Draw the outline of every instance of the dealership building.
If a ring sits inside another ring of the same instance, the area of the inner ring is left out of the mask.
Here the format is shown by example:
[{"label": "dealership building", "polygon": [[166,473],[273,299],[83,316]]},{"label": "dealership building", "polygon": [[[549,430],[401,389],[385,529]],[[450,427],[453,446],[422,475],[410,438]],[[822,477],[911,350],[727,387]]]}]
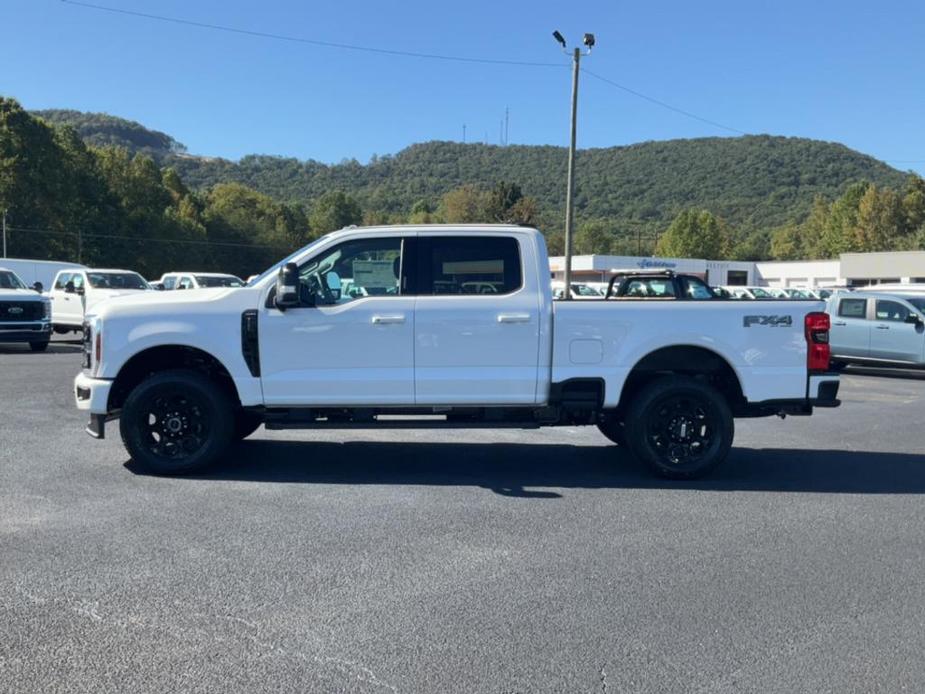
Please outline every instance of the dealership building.
[{"label": "dealership building", "polygon": [[[604,255],[588,255],[572,256],[572,281],[583,282],[606,282],[615,271],[665,269],[681,273],[696,274],[712,285],[753,285],[779,287],[830,287],[837,286],[860,287],[884,283],[925,283],[925,251],[897,251],[870,253],[844,253],[834,260],[753,262],[749,261],[717,261],[687,258],[666,258]],[[562,280],[564,273],[564,257],[556,256],[550,258],[551,277],[555,280]]]}]

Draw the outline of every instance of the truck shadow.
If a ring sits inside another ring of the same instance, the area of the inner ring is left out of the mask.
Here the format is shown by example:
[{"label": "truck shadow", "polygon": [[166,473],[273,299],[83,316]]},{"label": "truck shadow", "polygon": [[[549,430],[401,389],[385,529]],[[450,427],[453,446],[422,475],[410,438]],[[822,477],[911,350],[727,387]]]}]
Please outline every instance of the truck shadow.
[{"label": "truck shadow", "polygon": [[813,450],[733,448],[728,461],[708,479],[681,483],[656,477],[625,451],[613,446],[538,445],[502,443],[308,442],[247,440],[229,451],[225,459],[198,479],[280,483],[377,485],[440,485],[481,487],[505,496],[528,498],[560,498],[562,489],[671,489],[695,491],[772,491],[857,494],[925,494],[925,456],[905,453]]}]

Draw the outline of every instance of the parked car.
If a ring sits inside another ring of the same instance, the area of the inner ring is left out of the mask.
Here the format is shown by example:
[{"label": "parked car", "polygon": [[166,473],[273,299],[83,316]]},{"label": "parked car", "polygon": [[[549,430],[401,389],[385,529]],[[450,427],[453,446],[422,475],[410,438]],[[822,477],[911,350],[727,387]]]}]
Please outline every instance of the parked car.
[{"label": "parked car", "polygon": [[765,287],[749,286],[744,286],[730,285],[722,288],[727,291],[732,299],[747,300],[773,300],[776,298]]},{"label": "parked car", "polygon": [[856,291],[852,292],[836,292],[828,301],[827,310],[833,320],[830,337],[833,368],[839,369],[850,363],[892,363],[907,366],[925,366],[925,296],[883,294],[879,292]]},{"label": "parked car", "polygon": [[[84,371],[74,381],[76,407],[90,415],[89,434],[104,438],[107,421],[118,417],[122,440],[139,468],[161,474],[188,474],[220,459],[228,445],[259,428],[416,427],[528,427],[592,424],[664,476],[686,479],[705,474],[725,459],[733,440],[733,417],[810,414],[815,406],[837,407],[838,375],[829,372],[828,319],[821,302],[768,302],[760,307],[737,302],[633,301],[552,301],[545,237],[535,229],[507,225],[433,226],[348,228],[321,237],[264,272],[248,286],[231,292],[175,292],[127,297],[101,303],[88,314],[84,334]],[[492,294],[464,293],[466,282],[491,282],[498,290]],[[346,280],[368,293],[355,298],[341,291]]]},{"label": "parked car", "polygon": [[194,273],[188,272],[173,272],[163,274],[161,278],[152,284],[153,289],[164,290],[179,290],[224,287],[243,287],[246,283],[238,277],[230,274],[201,272]]},{"label": "parked car", "polygon": [[765,289],[772,297],[780,299],[799,300],[817,300],[820,298],[808,290],[799,288],[789,287],[766,287]]},{"label": "parked car", "polygon": [[695,275],[679,273],[669,270],[642,270],[640,271],[622,271],[612,277],[605,293],[606,298],[707,300],[720,297],[701,279]]},{"label": "parked car", "polygon": [[52,286],[55,277],[59,271],[67,269],[72,270],[86,269],[86,266],[76,263],[27,259],[1,258],[0,263],[5,269],[15,272],[22,282],[31,287],[35,287],[36,283],[41,285],[40,291],[45,291]]},{"label": "parked car", "polygon": [[33,351],[43,351],[47,348],[51,333],[51,312],[49,299],[41,294],[40,288],[29,288],[15,272],[5,267],[5,259],[0,267],[0,343],[12,343],[27,342]]},{"label": "parked car", "polygon": [[[571,282],[571,298],[576,299],[599,299],[603,298],[603,294],[597,289],[589,284],[580,282]],[[553,300],[559,300],[564,297],[565,289],[565,285],[563,281],[552,281],[551,285]]]},{"label": "parked car", "polygon": [[58,273],[48,294],[51,300],[52,322],[55,332],[81,331],[86,311],[90,310],[99,302],[105,299],[145,291],[151,291],[151,287],[143,277],[136,272],[116,269],[80,269],[76,270],[63,270]]}]

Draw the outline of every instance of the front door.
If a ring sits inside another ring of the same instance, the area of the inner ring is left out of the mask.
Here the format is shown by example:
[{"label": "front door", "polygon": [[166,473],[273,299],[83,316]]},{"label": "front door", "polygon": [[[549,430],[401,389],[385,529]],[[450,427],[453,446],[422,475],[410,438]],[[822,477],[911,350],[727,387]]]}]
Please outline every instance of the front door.
[{"label": "front door", "polygon": [[403,249],[407,249],[413,236],[385,236],[378,234],[365,238],[354,238],[323,250],[300,266],[300,285],[303,306],[282,311],[274,307],[262,308],[259,318],[259,348],[264,399],[268,406],[348,406],[411,405],[414,401],[413,372],[414,298],[403,294]]},{"label": "front door", "polygon": [[524,273],[519,241],[509,236],[491,236],[472,233],[458,236],[436,235],[418,237],[417,294],[415,308],[415,397],[418,405],[482,404],[495,405],[531,404],[536,403],[540,322],[539,303],[540,289],[535,283],[536,270]]},{"label": "front door", "polygon": [[921,362],[925,335],[919,324],[906,322],[907,318],[915,313],[906,305],[897,301],[877,299],[871,337],[870,357],[874,358],[906,362]]},{"label": "front door", "polygon": [[867,299],[845,297],[839,299],[836,315],[832,317],[831,323],[830,342],[833,355],[840,356],[869,357],[870,353],[871,323],[867,318]]}]

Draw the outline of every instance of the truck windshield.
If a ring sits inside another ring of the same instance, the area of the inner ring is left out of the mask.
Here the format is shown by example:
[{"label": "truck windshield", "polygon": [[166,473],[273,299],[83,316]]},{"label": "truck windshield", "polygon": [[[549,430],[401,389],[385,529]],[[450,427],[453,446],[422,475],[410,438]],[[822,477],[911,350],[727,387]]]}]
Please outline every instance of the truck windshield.
[{"label": "truck windshield", "polygon": [[775,298],[767,291],[757,287],[750,288],[750,290],[755,297],[759,299],[766,299]]},{"label": "truck windshield", "polygon": [[119,289],[144,290],[150,288],[146,281],[137,273],[125,272],[88,272],[88,279],[89,283],[93,288],[106,289]]},{"label": "truck windshield", "polygon": [[0,270],[0,289],[26,289],[26,287],[16,274],[11,271]]},{"label": "truck windshield", "polygon": [[233,276],[195,276],[199,286],[204,288],[217,287],[241,287],[245,284],[238,278]]}]

